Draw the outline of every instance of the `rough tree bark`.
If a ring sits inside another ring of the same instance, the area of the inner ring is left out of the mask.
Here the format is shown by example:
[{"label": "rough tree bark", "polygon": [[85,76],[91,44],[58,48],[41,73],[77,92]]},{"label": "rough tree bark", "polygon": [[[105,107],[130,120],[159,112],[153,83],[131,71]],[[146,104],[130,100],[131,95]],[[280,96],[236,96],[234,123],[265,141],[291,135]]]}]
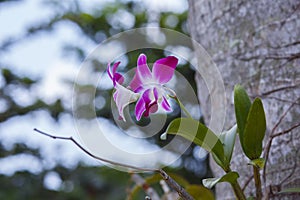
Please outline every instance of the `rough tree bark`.
[{"label": "rough tree bark", "polygon": [[[264,199],[300,199],[300,194],[277,194],[284,189],[294,187],[300,187],[300,129],[299,125],[300,121],[300,0],[281,0],[277,1],[269,0],[255,1],[235,0],[230,1],[218,0],[189,0],[189,25],[192,37],[201,44],[210,54],[222,74],[225,86],[227,98],[227,116],[224,128],[228,128],[235,123],[232,93],[235,84],[242,84],[252,97],[258,96],[262,98],[266,112],[268,129],[264,142],[264,150],[263,155],[267,160],[265,171],[260,172],[265,175],[263,182]],[[241,153],[241,147],[236,145],[233,157],[232,168],[240,173],[239,183],[245,188],[246,195],[255,195],[252,168],[246,165],[247,161]],[[201,77],[197,75],[198,92],[203,114],[207,121],[210,117],[210,108],[209,95]],[[234,199],[230,186],[224,183],[218,185],[216,191],[218,199]],[[219,177],[223,172],[216,165],[210,163],[215,176]]]}]

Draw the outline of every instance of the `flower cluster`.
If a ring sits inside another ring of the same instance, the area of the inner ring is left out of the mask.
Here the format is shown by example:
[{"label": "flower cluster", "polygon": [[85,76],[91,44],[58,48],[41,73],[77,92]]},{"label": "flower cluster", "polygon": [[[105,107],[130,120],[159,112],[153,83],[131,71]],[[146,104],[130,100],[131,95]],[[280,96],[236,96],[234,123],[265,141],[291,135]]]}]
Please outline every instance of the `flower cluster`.
[{"label": "flower cluster", "polygon": [[116,71],[120,63],[120,62],[115,63],[112,68],[109,63],[107,70],[109,76],[113,83],[115,90],[113,97],[118,109],[119,115],[121,119],[125,120],[123,111],[126,106],[132,103],[137,101],[135,108],[135,115],[138,122],[142,116],[148,117],[150,113],[155,113],[160,106],[166,111],[172,111],[171,106],[167,100],[168,96],[167,95],[170,90],[165,87],[164,85],[171,80],[175,69],[178,63],[178,59],[174,56],[170,56],[157,60],[153,65],[152,72],[147,64],[147,58],[145,54],[140,54],[137,62],[137,66],[134,77],[127,88],[122,85],[124,81],[124,77]]}]

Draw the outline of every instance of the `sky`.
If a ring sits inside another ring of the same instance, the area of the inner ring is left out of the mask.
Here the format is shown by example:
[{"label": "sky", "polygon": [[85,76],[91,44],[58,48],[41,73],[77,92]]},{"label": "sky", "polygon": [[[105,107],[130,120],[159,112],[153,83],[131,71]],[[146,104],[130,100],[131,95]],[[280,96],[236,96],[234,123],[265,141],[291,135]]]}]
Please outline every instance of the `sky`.
[{"label": "sky", "polygon": [[[42,79],[41,83],[27,96],[20,91],[13,91],[21,103],[30,103],[34,97],[40,97],[47,102],[52,102],[58,97],[62,98],[68,101],[72,98],[72,87],[63,81],[65,79],[74,80],[80,68],[80,64],[77,59],[66,58],[62,52],[62,47],[67,43],[74,43],[85,47],[86,52],[92,51],[97,45],[81,35],[78,29],[66,23],[59,23],[51,33],[42,33],[34,37],[22,40],[5,51],[0,52],[1,59],[0,64],[6,63],[16,73]],[[41,163],[33,157],[23,154],[16,156],[11,156],[0,160],[0,173],[10,175],[19,170],[28,170],[34,173],[38,173],[46,166],[51,168],[57,163],[62,163],[68,167],[74,167],[79,161],[83,161],[88,164],[95,165],[100,164],[91,159],[72,144],[65,141],[56,141],[33,132],[33,128],[38,128],[58,135],[69,136],[71,135],[77,139],[79,139],[78,135],[74,134],[76,131],[73,118],[67,115],[63,115],[59,121],[63,123],[56,123],[45,111],[39,111],[26,116],[19,117],[15,117],[5,122],[0,124],[0,139],[7,149],[12,148],[15,143],[21,142],[31,147],[40,149],[45,160]],[[38,22],[43,22],[53,15],[52,9],[44,5],[40,1],[34,0],[26,0],[20,3],[12,2],[0,7],[0,44],[9,37],[18,38],[22,36],[27,27]],[[176,1],[147,0],[143,2],[149,10],[158,10],[181,12],[187,9],[187,2],[184,0]],[[112,131],[112,137],[114,141],[121,140],[126,144],[130,144],[131,140],[124,138],[120,138],[117,127],[110,127]],[[96,6],[100,6],[107,1],[98,1],[96,5],[90,1],[81,1],[81,5],[84,9],[89,10]],[[59,181],[54,173],[48,176],[48,182],[59,185]],[[55,189],[55,185],[50,185],[46,183],[47,187]]]}]

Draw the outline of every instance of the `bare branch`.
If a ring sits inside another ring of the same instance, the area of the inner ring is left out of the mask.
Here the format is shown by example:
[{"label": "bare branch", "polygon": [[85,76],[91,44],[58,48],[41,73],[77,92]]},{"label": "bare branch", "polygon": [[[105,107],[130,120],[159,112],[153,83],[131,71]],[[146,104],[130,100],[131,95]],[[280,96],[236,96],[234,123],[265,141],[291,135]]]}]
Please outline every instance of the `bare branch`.
[{"label": "bare branch", "polygon": [[72,142],[84,152],[89,155],[89,156],[93,158],[101,161],[104,162],[114,165],[129,168],[135,170],[142,171],[153,172],[157,171],[157,169],[143,168],[138,167],[125,164],[116,162],[114,161],[108,160],[97,156],[91,153],[87,150],[72,137],[67,137],[55,136],[44,132],[37,129],[35,129],[33,130],[43,135],[53,138],[53,139],[68,140]]},{"label": "bare branch", "polygon": [[292,177],[295,172],[297,167],[297,163],[295,162],[294,161],[294,165],[293,165],[291,173],[283,179],[279,185],[281,185],[285,182]]},{"label": "bare branch", "polygon": [[279,88],[273,89],[273,90],[262,93],[261,95],[267,95],[277,92],[284,90],[297,88],[298,86],[299,88],[300,84],[295,85],[285,86]]},{"label": "bare branch", "polygon": [[276,49],[280,49],[289,47],[299,45],[300,43],[300,41],[295,41],[281,46],[276,47],[272,47],[270,48]]},{"label": "bare branch", "polygon": [[244,192],[246,188],[254,177],[253,175],[249,177],[242,188],[243,193]]},{"label": "bare branch", "polygon": [[271,136],[271,138],[275,138],[276,137],[281,136],[290,132],[294,129],[300,127],[300,123],[299,123],[295,125],[286,130],[279,132]]},{"label": "bare branch", "polygon": [[292,130],[298,127],[300,127],[300,123],[299,123],[295,125],[286,130],[279,132],[270,136],[269,139],[269,140],[266,146],[264,156],[266,161],[263,171],[263,176],[265,182],[266,179],[266,168],[268,159],[271,146],[274,138],[290,133]]},{"label": "bare branch", "polygon": [[300,101],[299,103],[296,101],[291,100],[287,99],[282,99],[275,96],[268,96],[265,98],[272,99],[283,102],[288,103],[295,103],[295,105],[300,105]]},{"label": "bare branch", "polygon": [[281,123],[282,121],[288,113],[296,103],[299,99],[298,99],[292,103],[288,108],[282,115],[279,119],[278,121],[273,128],[270,134],[271,136],[273,135],[275,131]]},{"label": "bare branch", "polygon": [[193,200],[193,196],[192,198],[176,181],[169,176],[166,172],[161,169],[159,169],[159,173],[161,174],[163,178],[170,187],[176,191],[179,195],[181,197],[187,200]]},{"label": "bare branch", "polygon": [[297,10],[300,8],[300,4],[298,4],[292,12],[287,16],[286,16],[282,19],[277,21],[273,21],[270,23],[265,24],[257,28],[252,34],[253,35],[254,35],[266,28],[268,28],[268,27],[276,25],[282,28],[286,23],[295,19],[298,19],[296,18],[298,17],[293,15],[297,14]]},{"label": "bare branch", "polygon": [[186,192],[184,188],[183,188],[162,169],[158,169],[142,168],[113,161],[102,158],[97,156],[93,154],[87,150],[72,137],[65,137],[52,135],[42,131],[35,128],[34,131],[35,131],[41,134],[49,137],[53,139],[57,139],[70,141],[72,142],[79,148],[84,152],[94,159],[114,165],[129,168],[136,171],[153,172],[159,173],[162,177],[168,184],[171,188],[175,190],[182,199],[187,200],[193,200],[193,197],[192,197]]},{"label": "bare branch", "polygon": [[242,61],[248,61],[260,59],[271,60],[288,60],[290,61],[295,59],[299,59],[300,57],[300,52],[296,52],[298,53],[285,54],[281,54],[267,55],[254,55],[246,57],[239,56],[238,54],[232,55],[237,59],[238,59]]},{"label": "bare branch", "polygon": [[[263,169],[263,177],[265,183],[266,181],[266,169],[267,163],[269,156],[270,149],[274,138],[274,135],[277,135],[273,133],[275,132],[275,131],[281,123],[282,121],[289,112],[298,101],[300,99],[296,99],[298,100],[294,101],[282,115],[279,119],[277,123],[274,126],[271,131],[269,139],[266,146],[264,150],[264,157],[266,161],[266,162]],[[293,130],[293,126],[292,129],[290,130]]]}]

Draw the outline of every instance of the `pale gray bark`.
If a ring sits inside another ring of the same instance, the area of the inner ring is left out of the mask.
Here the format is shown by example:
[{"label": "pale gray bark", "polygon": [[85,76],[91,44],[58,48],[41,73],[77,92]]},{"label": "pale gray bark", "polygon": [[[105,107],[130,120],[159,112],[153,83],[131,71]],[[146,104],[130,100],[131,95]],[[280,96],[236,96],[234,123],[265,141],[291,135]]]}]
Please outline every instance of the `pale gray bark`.
[{"label": "pale gray bark", "polygon": [[[252,1],[234,0],[230,1],[218,0],[189,0],[189,24],[191,35],[197,41],[208,51],[222,74],[226,91],[228,108],[225,128],[232,126],[235,122],[232,93],[235,84],[242,84],[253,98],[257,96],[262,97],[266,113],[268,130],[264,142],[264,156],[269,155],[266,167],[266,178],[263,182],[264,197],[271,199],[300,199],[300,194],[276,194],[281,190],[293,187],[300,187],[300,129],[298,125],[300,120],[300,0],[282,0],[276,1],[272,0]],[[246,164],[248,160],[242,155],[239,144],[235,149],[233,157],[232,168],[240,173],[239,181],[245,188],[246,195],[255,194],[251,167]],[[209,94],[199,74],[196,78],[198,86],[198,93],[203,114],[206,120],[210,119]],[[217,188],[217,199],[229,199],[234,198],[230,186],[223,182]],[[216,177],[220,176],[224,173],[213,163],[212,168]],[[274,136],[274,135],[288,129],[292,130]],[[271,144],[269,149],[267,144]]]}]

